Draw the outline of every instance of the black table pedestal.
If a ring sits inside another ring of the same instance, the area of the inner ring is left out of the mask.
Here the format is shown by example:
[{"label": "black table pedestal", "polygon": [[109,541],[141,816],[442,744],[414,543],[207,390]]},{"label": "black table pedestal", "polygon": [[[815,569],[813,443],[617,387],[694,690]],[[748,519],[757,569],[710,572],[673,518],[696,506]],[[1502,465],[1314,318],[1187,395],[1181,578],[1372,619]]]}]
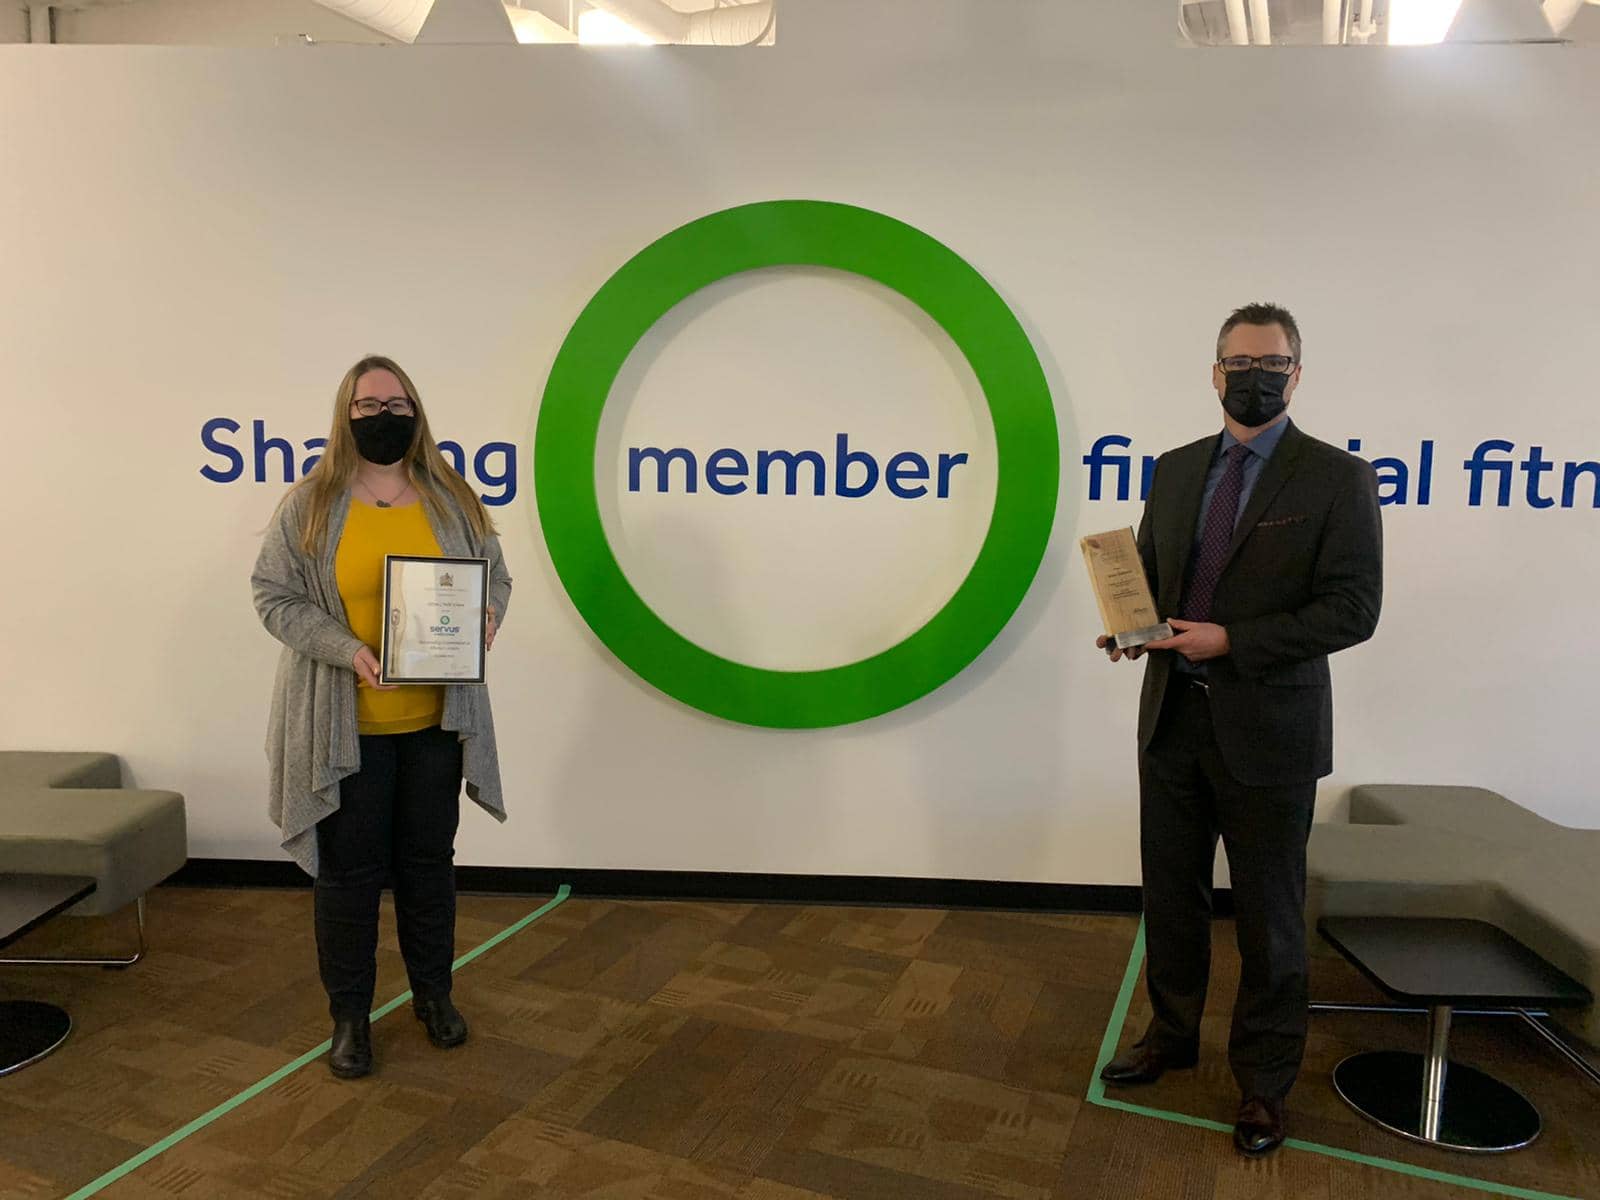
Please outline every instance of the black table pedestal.
[{"label": "black table pedestal", "polygon": [[1535,1107],[1512,1088],[1482,1072],[1448,1059],[1448,1039],[1452,1009],[1446,1005],[1431,1008],[1428,1053],[1382,1052],[1361,1053],[1345,1059],[1334,1069],[1333,1080],[1337,1093],[1354,1111],[1389,1131],[1411,1140],[1453,1150],[1496,1154],[1526,1147],[1539,1136],[1542,1121]]},{"label": "black table pedestal", "polygon": [[64,1010],[53,1005],[30,1001],[0,1001],[0,1076],[20,1069],[47,1056],[64,1042],[71,1030],[71,1019]]}]

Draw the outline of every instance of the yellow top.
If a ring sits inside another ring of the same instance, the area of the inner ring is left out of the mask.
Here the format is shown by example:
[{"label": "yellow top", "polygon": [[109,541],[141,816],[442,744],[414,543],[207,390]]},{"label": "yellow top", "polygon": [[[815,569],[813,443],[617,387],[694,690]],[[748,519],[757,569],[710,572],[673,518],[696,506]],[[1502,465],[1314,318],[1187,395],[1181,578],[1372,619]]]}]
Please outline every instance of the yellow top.
[{"label": "yellow top", "polygon": [[[353,498],[335,557],[335,576],[351,631],[379,654],[383,621],[383,580],[385,555],[440,556],[442,552],[420,502],[396,508],[377,508]],[[443,688],[439,685],[405,685],[393,690],[357,689],[357,721],[360,734],[394,734],[414,732],[438,724],[443,713]]]}]

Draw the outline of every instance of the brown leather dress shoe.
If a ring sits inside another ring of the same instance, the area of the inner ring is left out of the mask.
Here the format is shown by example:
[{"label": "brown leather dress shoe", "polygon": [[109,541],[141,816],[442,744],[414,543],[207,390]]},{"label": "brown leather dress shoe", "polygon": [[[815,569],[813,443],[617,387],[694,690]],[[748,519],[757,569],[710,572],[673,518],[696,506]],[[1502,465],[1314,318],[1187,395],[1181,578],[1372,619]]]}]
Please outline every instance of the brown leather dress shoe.
[{"label": "brown leather dress shoe", "polygon": [[1167,1070],[1192,1068],[1197,1062],[1197,1053],[1178,1054],[1166,1053],[1139,1043],[1124,1054],[1108,1063],[1101,1071],[1100,1078],[1106,1083],[1125,1086],[1155,1083]]},{"label": "brown leather dress shoe", "polygon": [[1246,1097],[1241,1102],[1234,1129],[1234,1142],[1237,1149],[1245,1155],[1256,1156],[1267,1154],[1280,1146],[1285,1139],[1283,1103],[1258,1097]]}]

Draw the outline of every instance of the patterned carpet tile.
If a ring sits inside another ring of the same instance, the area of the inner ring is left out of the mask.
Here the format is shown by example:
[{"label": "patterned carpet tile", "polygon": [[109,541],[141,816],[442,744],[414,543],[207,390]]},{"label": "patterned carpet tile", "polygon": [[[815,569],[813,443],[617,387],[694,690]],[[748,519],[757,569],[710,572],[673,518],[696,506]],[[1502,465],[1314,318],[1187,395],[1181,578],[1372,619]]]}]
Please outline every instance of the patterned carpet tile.
[{"label": "patterned carpet tile", "polygon": [[[625,1200],[1186,1200],[1476,1200],[1480,1192],[1294,1150],[1253,1162],[1234,1154],[1227,1134],[1089,1105],[1084,1098],[1137,926],[1130,917],[584,900],[578,898],[471,961],[456,977],[456,997],[474,1030],[465,1046],[438,1051],[405,1006],[374,1026],[375,1075],[339,1082],[319,1060],[287,1077],[105,1190],[108,1200],[320,1200],[326,1198]],[[325,1040],[329,1024],[316,974],[309,893],[160,890],[151,899],[151,955],[127,973],[48,969],[0,973],[0,997],[48,997],[72,1011],[77,1029],[58,1054],[0,1083],[0,1200],[44,1200],[65,1195]],[[1532,1149],[1505,1158],[1469,1160],[1401,1143],[1350,1113],[1330,1089],[1331,1067],[1356,1050],[1418,1047],[1423,1025],[1414,1017],[1313,1016],[1304,1074],[1289,1103],[1292,1135],[1373,1155],[1566,1195],[1600,1197],[1600,1122],[1595,1091],[1512,1025],[1461,1020],[1455,1052],[1537,1098],[1548,1132]],[[1201,1065],[1127,1095],[1138,1103],[1230,1123],[1238,1099],[1225,1052],[1238,963],[1228,924],[1217,925]],[[459,950],[480,944],[540,905],[538,898],[462,896]],[[126,935],[115,922],[55,921],[27,941],[42,953]],[[1313,960],[1313,992],[1326,998],[1376,1000],[1369,986],[1338,958]],[[387,903],[379,950],[380,1002],[406,989]],[[1149,1018],[1141,989],[1121,1031],[1126,1046]]]}]

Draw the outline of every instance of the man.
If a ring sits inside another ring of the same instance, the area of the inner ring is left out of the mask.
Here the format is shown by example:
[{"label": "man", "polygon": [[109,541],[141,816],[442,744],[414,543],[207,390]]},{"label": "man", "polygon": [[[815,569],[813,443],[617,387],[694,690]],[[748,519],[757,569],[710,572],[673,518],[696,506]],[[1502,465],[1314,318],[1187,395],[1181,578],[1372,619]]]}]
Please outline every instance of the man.
[{"label": "man", "polygon": [[[1375,471],[1365,461],[1298,431],[1286,413],[1301,377],[1301,337],[1291,313],[1271,304],[1237,309],[1221,327],[1211,381],[1223,408],[1223,432],[1164,454],[1157,463],[1137,539],[1158,611],[1170,614],[1174,637],[1150,643],[1139,714],[1142,874],[1152,1020],[1138,1043],[1101,1072],[1110,1085],[1151,1084],[1167,1070],[1194,1066],[1209,971],[1211,889],[1217,837],[1222,836],[1230,868],[1242,967],[1229,1044],[1230,1064],[1242,1095],[1233,1140],[1243,1154],[1266,1154],[1284,1141],[1284,1104],[1303,1058],[1308,1006],[1304,918],[1305,854],[1318,778],[1331,773],[1332,707],[1328,655],[1368,639],[1376,627],[1381,599],[1381,531]],[[1112,661],[1141,657],[1138,648],[1123,654],[1101,637]]]}]

